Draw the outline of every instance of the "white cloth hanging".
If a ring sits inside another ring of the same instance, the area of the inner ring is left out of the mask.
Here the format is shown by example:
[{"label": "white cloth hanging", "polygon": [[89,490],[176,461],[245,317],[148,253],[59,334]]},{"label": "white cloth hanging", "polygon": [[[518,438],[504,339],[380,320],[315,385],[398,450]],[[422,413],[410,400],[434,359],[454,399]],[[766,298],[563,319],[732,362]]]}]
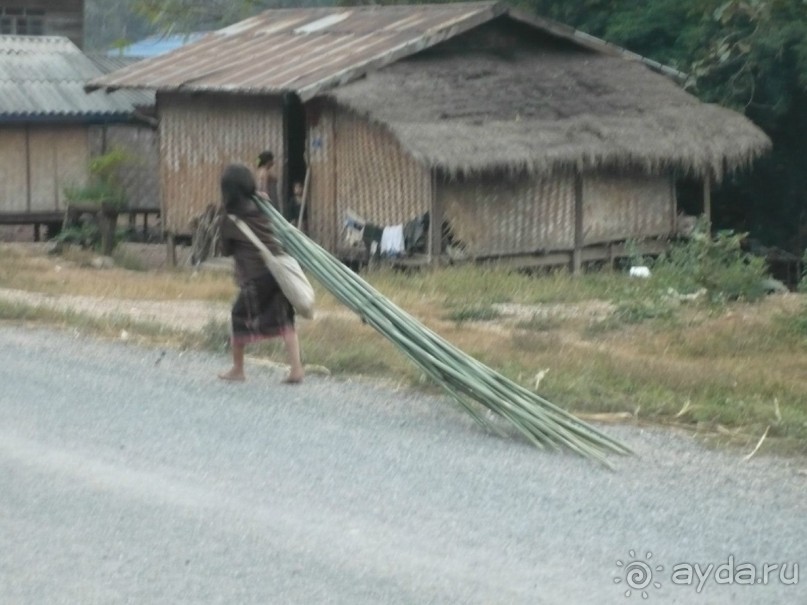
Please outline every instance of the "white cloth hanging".
[{"label": "white cloth hanging", "polygon": [[404,254],[405,250],[405,243],[402,224],[398,225],[388,226],[383,229],[380,245],[380,251],[381,255],[395,256]]}]

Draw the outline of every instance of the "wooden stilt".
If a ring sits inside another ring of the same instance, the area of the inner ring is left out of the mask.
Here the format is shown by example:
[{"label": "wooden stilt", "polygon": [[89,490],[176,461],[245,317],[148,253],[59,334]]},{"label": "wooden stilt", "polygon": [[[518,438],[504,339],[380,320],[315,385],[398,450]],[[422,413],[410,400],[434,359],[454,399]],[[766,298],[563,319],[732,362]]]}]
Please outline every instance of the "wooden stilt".
[{"label": "wooden stilt", "polygon": [[167,264],[170,268],[174,268],[177,266],[176,245],[174,233],[166,233],[167,259]]},{"label": "wooden stilt", "polygon": [[710,175],[705,175],[703,181],[703,215],[711,226],[712,218],[711,195],[711,179]]},{"label": "wooden stilt", "polygon": [[580,274],[582,270],[582,253],[584,245],[583,196],[583,176],[578,172],[575,177],[575,199],[574,232],[574,248],[572,258],[572,273],[576,275]]}]

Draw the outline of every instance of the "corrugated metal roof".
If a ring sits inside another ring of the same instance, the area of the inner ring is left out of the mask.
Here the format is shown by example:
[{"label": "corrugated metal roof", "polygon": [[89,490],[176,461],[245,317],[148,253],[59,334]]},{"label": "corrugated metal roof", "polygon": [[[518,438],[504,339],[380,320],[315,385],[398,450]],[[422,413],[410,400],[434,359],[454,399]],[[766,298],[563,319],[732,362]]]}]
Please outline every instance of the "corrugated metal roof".
[{"label": "corrugated metal roof", "polygon": [[104,72],[66,38],[33,36],[0,36],[0,120],[54,119],[61,118],[80,119],[124,117],[132,113],[135,102],[143,95],[134,95],[130,92],[111,95],[100,92],[88,94],[83,87],[87,81],[100,76]]},{"label": "corrugated metal roof", "polygon": [[339,7],[271,10],[204,36],[199,41],[92,81],[89,88],[150,88],[162,91],[174,90],[266,93],[297,92],[304,100],[312,97],[320,90],[352,80],[371,69],[390,63],[456,35],[507,11],[507,6],[494,2],[477,2],[434,5]]},{"label": "corrugated metal roof", "polygon": [[[102,74],[107,74],[124,68],[134,64],[141,60],[135,57],[113,56],[97,54],[87,54],[86,56],[99,68]],[[126,89],[108,93],[112,98],[120,99],[134,107],[153,107],[155,104],[155,92],[151,90]]]}]

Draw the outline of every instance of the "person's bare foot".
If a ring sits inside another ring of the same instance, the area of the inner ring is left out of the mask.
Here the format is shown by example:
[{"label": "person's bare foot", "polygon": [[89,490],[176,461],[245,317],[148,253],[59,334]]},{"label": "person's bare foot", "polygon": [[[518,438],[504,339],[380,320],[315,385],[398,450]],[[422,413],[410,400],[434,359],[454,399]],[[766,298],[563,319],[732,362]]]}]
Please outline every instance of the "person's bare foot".
[{"label": "person's bare foot", "polygon": [[303,382],[304,374],[296,375],[289,374],[282,382],[284,384],[294,385],[295,384],[299,384]]},{"label": "person's bare foot", "polygon": [[245,381],[245,375],[243,371],[239,371],[235,369],[232,369],[227,372],[218,374],[218,378],[223,380],[237,382],[241,382]]}]

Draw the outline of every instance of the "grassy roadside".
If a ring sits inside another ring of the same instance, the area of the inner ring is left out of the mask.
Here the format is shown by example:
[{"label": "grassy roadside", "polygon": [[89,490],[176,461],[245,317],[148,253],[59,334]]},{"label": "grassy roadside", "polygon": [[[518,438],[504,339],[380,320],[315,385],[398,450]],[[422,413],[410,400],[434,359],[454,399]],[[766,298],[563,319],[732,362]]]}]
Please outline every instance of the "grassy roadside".
[{"label": "grassy roadside", "polygon": [[[618,273],[592,273],[576,279],[560,271],[538,278],[493,268],[457,267],[416,273],[377,271],[365,276],[381,292],[457,346],[514,379],[565,408],[583,414],[607,414],[604,419],[674,425],[722,443],[735,444],[750,451],[767,430],[767,437],[760,450],[807,454],[807,312],[802,294],[768,296],[755,303],[663,302],[655,293],[653,280],[632,280]],[[229,274],[89,268],[85,254],[50,258],[39,252],[12,246],[0,246],[0,287],[43,293],[140,300],[229,302],[236,291]],[[325,292],[319,292],[319,318],[299,324],[306,362],[327,367],[335,375],[367,374],[433,389],[395,348],[345,310]],[[66,325],[117,339],[123,331],[147,343],[211,349],[226,355],[227,327],[225,321],[212,321],[201,331],[184,331],[115,314],[99,315],[0,301],[0,319]],[[252,354],[282,363],[282,349],[277,342],[255,347]]]}]

